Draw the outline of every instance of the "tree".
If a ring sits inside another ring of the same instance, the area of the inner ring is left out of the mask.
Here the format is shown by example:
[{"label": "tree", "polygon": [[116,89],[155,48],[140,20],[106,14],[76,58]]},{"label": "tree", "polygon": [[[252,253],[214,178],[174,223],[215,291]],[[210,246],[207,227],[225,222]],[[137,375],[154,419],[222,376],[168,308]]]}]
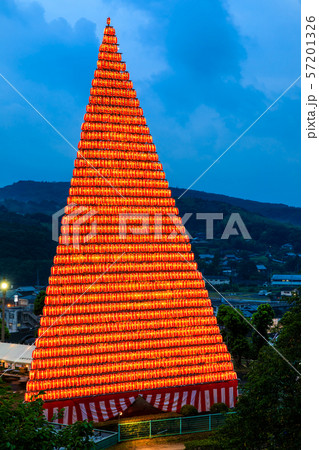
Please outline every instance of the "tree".
[{"label": "tree", "polygon": [[233,356],[237,361],[238,365],[241,365],[241,361],[242,357],[249,354],[250,350],[249,342],[247,336],[250,329],[249,323],[243,318],[242,313],[238,310],[229,306],[221,305],[218,310],[217,320],[219,325],[224,327],[221,332]]},{"label": "tree", "polygon": [[87,449],[95,448],[91,438],[93,433],[93,427],[92,422],[90,423],[85,421],[81,422],[77,421],[73,425],[62,428],[59,434],[59,445],[63,448],[70,450]]},{"label": "tree", "polygon": [[75,424],[65,427],[60,431],[55,430],[53,423],[47,422],[43,414],[43,400],[37,398],[33,401],[24,403],[18,395],[13,393],[9,387],[0,379],[0,448],[12,450],[49,450],[64,448],[70,450],[85,449],[89,449],[94,447],[92,439],[93,431],[93,424],[86,422],[76,422]]},{"label": "tree", "polygon": [[256,358],[260,350],[266,343],[265,339],[269,340],[268,339],[268,331],[269,327],[273,324],[273,319],[275,315],[273,308],[268,304],[262,304],[258,306],[256,313],[252,315],[251,323],[257,331],[253,331],[252,336],[253,348]]},{"label": "tree", "polygon": [[34,305],[34,314],[38,315],[42,315],[43,309],[45,302],[46,292],[42,290],[43,291],[40,291],[35,300]]},{"label": "tree", "polygon": [[198,414],[198,411],[196,407],[192,405],[189,404],[185,404],[187,405],[182,406],[180,413],[184,416],[194,416]]},{"label": "tree", "polygon": [[283,270],[288,273],[291,272],[296,273],[300,273],[301,271],[301,259],[297,254],[296,256],[288,258],[284,266],[284,268]]},{"label": "tree", "polygon": [[224,403],[220,402],[213,404],[210,408],[210,413],[214,414],[219,413],[228,412],[229,410],[228,406]]},{"label": "tree", "polygon": [[213,259],[210,263],[207,264],[207,269],[206,271],[208,275],[220,275],[222,272],[220,265],[221,259],[220,252],[218,251],[216,251]]},{"label": "tree", "polygon": [[243,388],[243,392],[236,406],[236,413],[228,417],[224,426],[212,435],[210,441],[212,450],[227,450],[231,448],[240,450],[279,449],[300,449],[300,445],[301,381],[299,373],[300,369],[301,347],[301,318],[300,297],[294,301],[291,309],[284,315],[280,322],[282,327],[278,338],[275,347],[289,362],[284,359],[268,344],[259,351],[258,360],[252,363],[247,382]]},{"label": "tree", "polygon": [[238,274],[239,278],[246,280],[250,280],[252,278],[256,277],[258,274],[256,265],[253,261],[249,260],[243,260],[245,261],[241,261],[238,265]]}]

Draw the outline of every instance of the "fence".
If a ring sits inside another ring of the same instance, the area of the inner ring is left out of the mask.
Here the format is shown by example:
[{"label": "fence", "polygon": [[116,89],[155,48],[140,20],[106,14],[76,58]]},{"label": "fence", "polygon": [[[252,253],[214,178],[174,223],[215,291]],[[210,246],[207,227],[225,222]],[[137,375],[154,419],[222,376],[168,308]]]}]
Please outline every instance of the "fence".
[{"label": "fence", "polygon": [[136,422],[122,423],[118,423],[118,442],[139,439],[152,438],[164,436],[210,431],[224,424],[227,415],[235,413],[232,412],[224,414],[213,414],[185,417],[152,420]]},{"label": "fence", "polygon": [[113,432],[107,432],[107,436],[104,431],[103,434],[104,435],[100,440],[96,440],[94,444],[94,449],[97,450],[103,450],[108,448],[118,443],[118,437],[117,433]]},{"label": "fence", "polygon": [[[118,434],[117,432],[95,429],[93,431],[93,437],[92,435],[93,440],[94,446],[93,445],[94,450],[103,450],[108,448],[118,443]],[[54,428],[58,431],[66,427],[68,425],[63,424],[53,423]]]}]

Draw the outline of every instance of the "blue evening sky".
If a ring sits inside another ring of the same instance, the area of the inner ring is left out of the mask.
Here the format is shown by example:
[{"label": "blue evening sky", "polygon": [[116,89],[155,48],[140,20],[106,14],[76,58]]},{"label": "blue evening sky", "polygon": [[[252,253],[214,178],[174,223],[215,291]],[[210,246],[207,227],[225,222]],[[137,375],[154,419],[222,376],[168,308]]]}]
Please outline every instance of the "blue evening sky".
[{"label": "blue evening sky", "polygon": [[[170,185],[186,189],[300,74],[300,0],[196,0],[143,1],[135,0],[1,0],[0,5],[0,71],[76,148],[80,137],[80,129],[106,20],[109,15],[117,33],[119,44],[139,98]],[[256,200],[300,205],[300,81],[278,101],[279,102],[194,185],[193,189]],[[71,180],[75,151],[0,78],[0,121],[2,156],[0,186],[20,180],[67,181]]]}]

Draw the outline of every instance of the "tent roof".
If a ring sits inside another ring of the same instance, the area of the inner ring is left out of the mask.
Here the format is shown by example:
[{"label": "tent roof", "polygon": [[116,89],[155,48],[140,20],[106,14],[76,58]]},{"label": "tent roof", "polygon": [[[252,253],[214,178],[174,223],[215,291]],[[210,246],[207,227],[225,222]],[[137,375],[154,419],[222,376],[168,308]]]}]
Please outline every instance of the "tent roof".
[{"label": "tent roof", "polygon": [[5,361],[10,363],[25,364],[30,364],[32,360],[32,353],[35,348],[35,345],[27,345],[8,343],[0,343],[0,360]]}]

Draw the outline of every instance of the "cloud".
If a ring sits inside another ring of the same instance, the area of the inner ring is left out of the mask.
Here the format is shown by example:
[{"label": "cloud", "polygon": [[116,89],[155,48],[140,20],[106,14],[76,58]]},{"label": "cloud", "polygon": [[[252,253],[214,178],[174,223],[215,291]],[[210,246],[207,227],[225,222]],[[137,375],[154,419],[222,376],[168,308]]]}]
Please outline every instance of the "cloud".
[{"label": "cloud", "polygon": [[300,0],[294,0],[269,0],[265,2],[257,2],[253,0],[245,0],[241,2],[234,0],[224,0],[224,4],[236,29],[241,37],[247,56],[241,63],[242,86],[253,86],[263,92],[270,97],[281,92],[300,75]]},{"label": "cloud", "polygon": [[[7,42],[0,50],[1,71],[76,147],[80,136],[80,129],[106,17],[111,16],[125,60],[171,185],[187,187],[256,119],[287,86],[298,59],[298,37],[291,36],[298,18],[298,8],[295,3],[285,16],[272,18],[285,7],[272,1],[254,5],[251,0],[239,3],[230,0],[218,2],[196,1],[196,8],[191,0],[147,3],[136,0],[99,0],[39,1],[9,0],[0,3],[0,26],[2,42]],[[299,204],[300,133],[298,126],[300,119],[300,91],[298,85],[286,94],[193,188],[248,198]],[[4,171],[1,178],[3,185],[21,179],[70,180],[75,152],[24,102],[0,79],[2,141],[5,148],[4,167],[12,167],[12,171]],[[288,55],[289,63],[282,63],[284,53]]]},{"label": "cloud", "polygon": [[[76,146],[79,138],[81,119],[83,115],[98,45],[94,24],[84,19],[79,20],[73,28],[64,18],[57,19],[49,23],[45,21],[43,8],[37,3],[19,6],[12,2],[2,2],[0,10],[0,26],[3,45],[0,50],[1,72],[34,106]],[[63,180],[69,178],[75,153],[43,120],[40,116],[1,79],[1,122],[3,127],[2,142],[6,149],[2,165],[13,169],[4,171],[1,177],[3,184],[22,179],[34,179]]]},{"label": "cloud", "polygon": [[[152,12],[141,2],[140,6],[134,2],[119,0],[92,0],[88,2],[87,0],[68,0],[67,2],[59,0],[53,2],[50,0],[37,0],[37,3],[42,6],[45,18],[48,23],[54,22],[62,18],[67,21],[70,27],[75,27],[78,22],[84,18],[95,26],[95,34],[99,44],[102,38],[107,16],[111,16],[112,25],[116,28],[120,49],[125,49],[125,57],[135,81],[145,81],[150,80],[155,76],[170,69],[165,58],[165,49],[163,45],[163,33],[164,21],[158,21]],[[24,4],[26,0],[18,0],[20,4]]]}]

